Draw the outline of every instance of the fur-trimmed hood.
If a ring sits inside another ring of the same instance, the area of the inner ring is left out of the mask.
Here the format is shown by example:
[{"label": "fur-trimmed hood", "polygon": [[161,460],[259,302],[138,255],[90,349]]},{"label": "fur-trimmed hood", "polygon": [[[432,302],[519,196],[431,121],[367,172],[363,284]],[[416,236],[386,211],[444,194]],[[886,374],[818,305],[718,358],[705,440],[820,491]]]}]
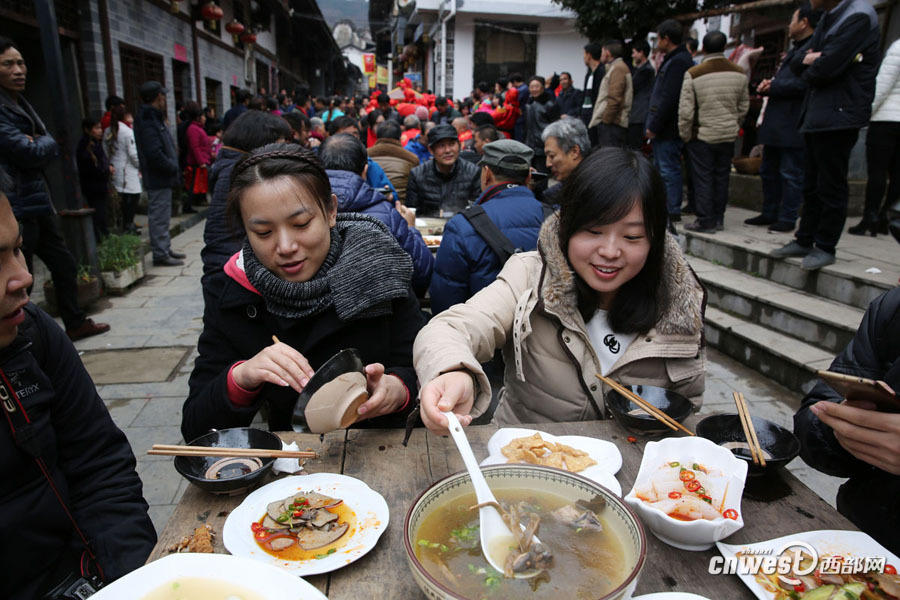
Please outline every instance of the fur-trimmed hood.
[{"label": "fur-trimmed hood", "polygon": [[[655,326],[656,331],[663,335],[698,335],[702,330],[705,301],[705,291],[686,259],[675,237],[666,232],[663,270],[664,284],[658,292],[666,297],[660,303],[662,310]],[[539,235],[538,248],[544,263],[539,293],[546,309],[564,319],[574,322],[579,321],[575,274],[559,244],[559,214],[555,213],[545,221]]]}]

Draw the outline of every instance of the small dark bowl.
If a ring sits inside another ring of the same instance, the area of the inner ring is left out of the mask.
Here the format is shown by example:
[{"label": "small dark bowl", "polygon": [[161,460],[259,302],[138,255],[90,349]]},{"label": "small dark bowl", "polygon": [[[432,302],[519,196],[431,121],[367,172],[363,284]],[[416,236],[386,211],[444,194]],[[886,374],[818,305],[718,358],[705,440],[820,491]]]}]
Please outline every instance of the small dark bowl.
[{"label": "small dark bowl", "polygon": [[[614,390],[609,390],[605,396],[606,405],[620,424],[629,429],[651,433],[671,431],[668,426],[643,411],[635,404]],[[627,387],[632,392],[680,423],[690,415],[693,409],[693,404],[685,396],[660,387],[644,385],[632,385]],[[640,410],[640,414],[627,414],[635,410]]]},{"label": "small dark bowl", "polygon": [[[226,475],[221,478],[210,479],[205,476],[208,471],[216,462],[223,461],[222,457],[186,456],[177,456],[174,460],[175,469],[191,483],[211,493],[233,495],[243,492],[260,482],[270,470],[276,458],[258,458],[261,464],[254,470],[244,473],[245,469],[235,468],[226,471]],[[253,428],[232,428],[212,431],[190,442],[189,446],[244,448],[256,448],[278,450],[282,449],[282,442],[276,435],[270,432]]]},{"label": "small dark bowl", "polygon": [[[735,456],[748,462],[748,475],[755,476],[771,473],[782,467],[796,457],[800,450],[800,441],[791,431],[774,423],[753,415],[752,420],[760,445],[773,458],[766,458],[766,468],[753,463],[749,450],[741,449],[731,451]],[[702,419],[696,426],[696,434],[719,445],[729,442],[745,442],[746,438],[738,414],[717,414]]]},{"label": "small dark bowl", "polygon": [[358,350],[354,348],[347,348],[339,352],[330,358],[318,369],[299,395],[293,411],[292,420],[292,426],[295,431],[302,432],[308,431],[304,411],[310,399],[322,386],[343,374],[356,371],[365,375],[365,366]]}]

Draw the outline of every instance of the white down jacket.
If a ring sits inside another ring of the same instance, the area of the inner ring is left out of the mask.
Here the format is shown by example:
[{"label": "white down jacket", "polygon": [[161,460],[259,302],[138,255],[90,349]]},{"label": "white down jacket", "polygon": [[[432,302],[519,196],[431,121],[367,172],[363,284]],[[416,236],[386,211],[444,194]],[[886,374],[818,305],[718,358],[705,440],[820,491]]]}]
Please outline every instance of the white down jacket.
[{"label": "white down jacket", "polygon": [[113,139],[111,127],[104,130],[104,148],[108,155],[110,164],[114,169],[114,173],[111,178],[113,185],[117,192],[132,194],[141,192],[140,165],[133,130],[123,123],[119,123],[117,137]]},{"label": "white down jacket", "polygon": [[893,42],[885,54],[877,75],[875,96],[873,101],[871,121],[885,121],[900,122],[900,39]]}]

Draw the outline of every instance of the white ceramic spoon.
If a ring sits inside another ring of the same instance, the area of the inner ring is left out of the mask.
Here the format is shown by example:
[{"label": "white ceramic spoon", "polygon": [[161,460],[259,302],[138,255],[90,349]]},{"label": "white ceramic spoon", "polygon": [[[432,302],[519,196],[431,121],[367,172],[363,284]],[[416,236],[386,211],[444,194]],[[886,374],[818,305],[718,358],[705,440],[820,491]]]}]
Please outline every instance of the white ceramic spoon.
[{"label": "white ceramic spoon", "polygon": [[[472,482],[478,504],[482,505],[479,510],[480,530],[480,540],[483,553],[488,562],[500,573],[504,573],[504,564],[510,547],[516,546],[515,538],[494,506],[485,506],[486,503],[497,502],[487,483],[475,458],[464,431],[455,414],[451,412],[442,412],[448,420],[450,434],[460,453]],[[534,570],[515,574],[515,578],[532,578],[542,571]],[[532,544],[541,543],[535,535]]]}]

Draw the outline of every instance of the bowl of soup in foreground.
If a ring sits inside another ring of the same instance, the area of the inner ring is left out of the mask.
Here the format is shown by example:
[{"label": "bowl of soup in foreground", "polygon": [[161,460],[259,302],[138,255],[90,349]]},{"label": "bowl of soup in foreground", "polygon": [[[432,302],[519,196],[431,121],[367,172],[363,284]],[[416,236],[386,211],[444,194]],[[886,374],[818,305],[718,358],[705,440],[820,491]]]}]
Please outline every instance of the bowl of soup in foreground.
[{"label": "bowl of soup in foreground", "polygon": [[509,464],[483,467],[482,471],[490,487],[505,509],[515,505],[524,523],[534,514],[541,519],[537,535],[553,557],[550,567],[533,579],[509,578],[491,568],[481,552],[478,511],[472,508],[476,501],[468,474],[461,472],[442,479],[421,493],[408,510],[404,525],[404,539],[408,563],[417,584],[429,599],[477,600],[481,598],[531,600],[589,597],[599,600],[630,598],[634,591],[646,556],[646,537],[639,519],[613,492],[591,480],[573,473],[536,465]]}]

